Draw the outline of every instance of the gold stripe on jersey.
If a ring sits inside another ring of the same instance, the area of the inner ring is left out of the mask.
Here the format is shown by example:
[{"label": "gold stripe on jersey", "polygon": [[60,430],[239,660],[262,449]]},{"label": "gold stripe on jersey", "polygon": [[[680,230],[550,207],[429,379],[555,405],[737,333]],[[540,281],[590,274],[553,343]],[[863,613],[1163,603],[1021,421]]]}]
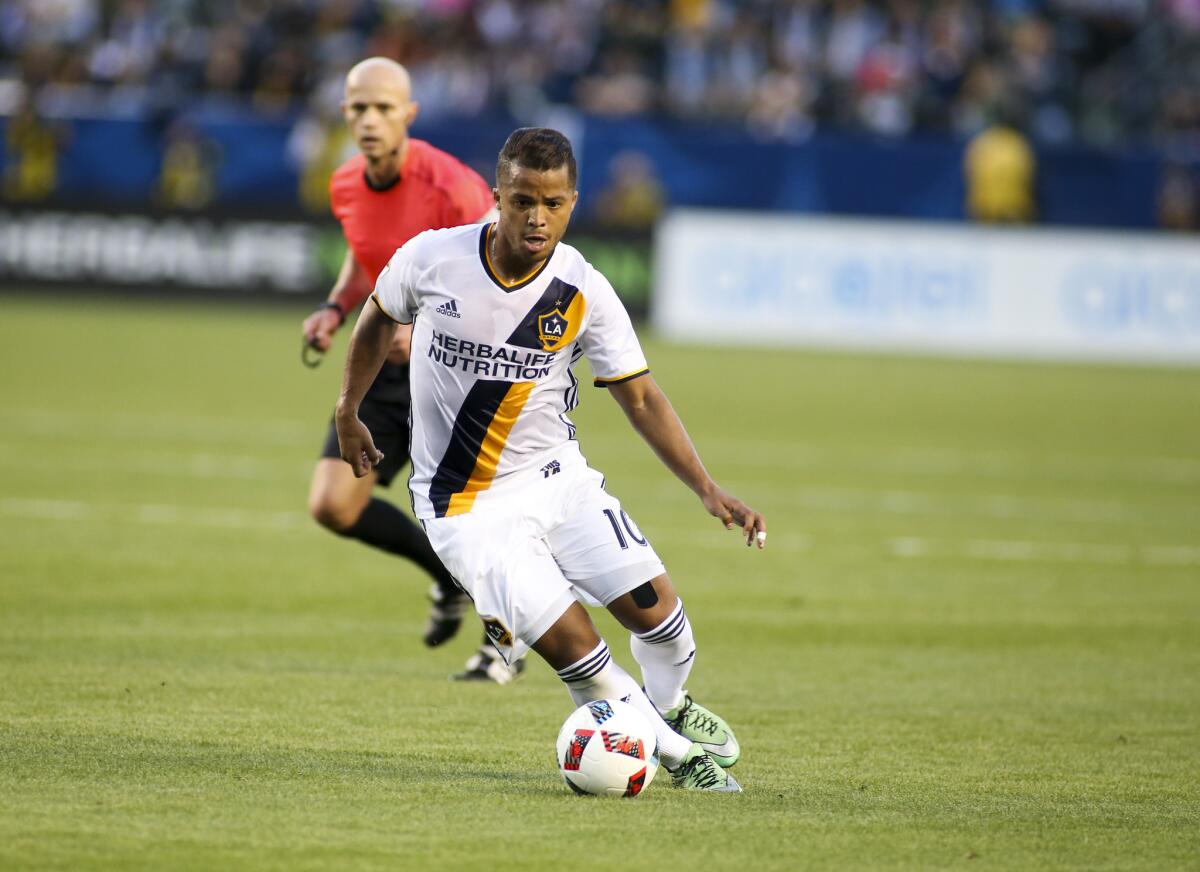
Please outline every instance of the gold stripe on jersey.
[{"label": "gold stripe on jersey", "polygon": [[601,387],[606,387],[632,380],[649,373],[648,367],[610,378],[594,378],[594,386]]},{"label": "gold stripe on jersey", "polygon": [[480,446],[471,475],[462,490],[450,497],[446,517],[470,512],[478,493],[488,489],[496,473],[501,455],[510,433],[534,386],[535,382],[516,382],[510,386],[494,415]]},{"label": "gold stripe on jersey", "polygon": [[536,279],[549,263],[551,258],[549,256],[524,277],[511,281],[503,279],[495,269],[491,256],[491,241],[494,235],[496,224],[489,224],[485,228],[481,236],[480,246],[483,264],[489,277],[506,291],[518,290]]}]

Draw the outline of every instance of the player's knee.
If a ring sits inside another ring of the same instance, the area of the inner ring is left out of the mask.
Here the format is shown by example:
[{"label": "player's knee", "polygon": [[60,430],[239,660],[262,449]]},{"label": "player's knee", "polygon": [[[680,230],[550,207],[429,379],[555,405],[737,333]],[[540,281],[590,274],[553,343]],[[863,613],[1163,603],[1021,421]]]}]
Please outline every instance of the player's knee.
[{"label": "player's knee", "polygon": [[651,632],[677,610],[679,600],[667,574],[662,574],[614,600],[608,607],[620,623],[633,633],[638,634]]},{"label": "player's knee", "polygon": [[353,501],[339,499],[328,493],[317,493],[309,497],[309,511],[311,516],[319,525],[336,533],[345,533],[354,526],[362,512],[362,507]]}]

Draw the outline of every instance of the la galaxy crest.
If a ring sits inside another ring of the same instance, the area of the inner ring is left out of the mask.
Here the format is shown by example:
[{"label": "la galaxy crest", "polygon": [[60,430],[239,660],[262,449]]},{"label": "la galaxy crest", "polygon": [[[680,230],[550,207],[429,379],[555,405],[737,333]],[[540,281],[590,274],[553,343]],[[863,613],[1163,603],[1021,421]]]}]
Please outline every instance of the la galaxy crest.
[{"label": "la galaxy crest", "polygon": [[585,318],[585,300],[578,288],[556,277],[552,279],[538,300],[521,319],[507,341],[509,345],[551,353],[567,348],[574,342]]},{"label": "la galaxy crest", "polygon": [[513,638],[511,633],[496,617],[486,616],[482,618],[485,634],[498,646],[511,648],[513,644]]},{"label": "la galaxy crest", "polygon": [[559,308],[555,308],[551,312],[537,316],[537,334],[544,350],[548,351],[555,350],[560,346],[570,326],[566,313]]}]

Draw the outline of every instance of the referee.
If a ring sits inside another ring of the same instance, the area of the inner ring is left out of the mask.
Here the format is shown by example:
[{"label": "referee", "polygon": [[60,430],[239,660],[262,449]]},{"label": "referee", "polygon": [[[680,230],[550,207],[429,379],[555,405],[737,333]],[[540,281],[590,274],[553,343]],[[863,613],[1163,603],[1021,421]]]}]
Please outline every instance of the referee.
[{"label": "referee", "polygon": [[[330,182],[330,205],[342,228],[349,249],[330,295],[302,324],[305,344],[318,352],[327,351],[337,330],[370,293],[379,274],[398,247],[425,230],[477,223],[492,211],[493,196],[485,180],[454,157],[407,134],[418,111],[406,69],[390,59],[375,57],[359,62],[347,75],[342,110],[359,152],[335,171]],[[409,401],[408,364],[410,331],[398,331],[387,360],[362,404],[362,414],[385,457],[371,474],[359,480],[340,456],[336,430],[331,423],[313,475],[309,498],[309,512],[324,528],[416,563],[432,577],[432,608],[422,641],[431,648],[455,636],[470,602],[431,548],[421,527],[393,504],[374,495],[376,485],[388,487],[409,459],[408,430]],[[520,674],[524,663],[507,666],[484,637],[484,644],[455,678],[508,683]]]}]

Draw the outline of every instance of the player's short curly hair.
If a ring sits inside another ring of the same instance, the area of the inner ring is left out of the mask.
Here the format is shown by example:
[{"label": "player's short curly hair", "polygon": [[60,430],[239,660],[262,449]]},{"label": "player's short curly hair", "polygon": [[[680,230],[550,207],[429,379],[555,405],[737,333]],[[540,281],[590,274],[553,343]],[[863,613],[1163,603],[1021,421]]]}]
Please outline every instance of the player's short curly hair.
[{"label": "player's short curly hair", "polygon": [[547,128],[520,128],[511,133],[497,158],[497,182],[515,165],[539,171],[546,171],[566,166],[569,182],[574,189],[577,179],[577,165],[570,142],[561,132]]}]

